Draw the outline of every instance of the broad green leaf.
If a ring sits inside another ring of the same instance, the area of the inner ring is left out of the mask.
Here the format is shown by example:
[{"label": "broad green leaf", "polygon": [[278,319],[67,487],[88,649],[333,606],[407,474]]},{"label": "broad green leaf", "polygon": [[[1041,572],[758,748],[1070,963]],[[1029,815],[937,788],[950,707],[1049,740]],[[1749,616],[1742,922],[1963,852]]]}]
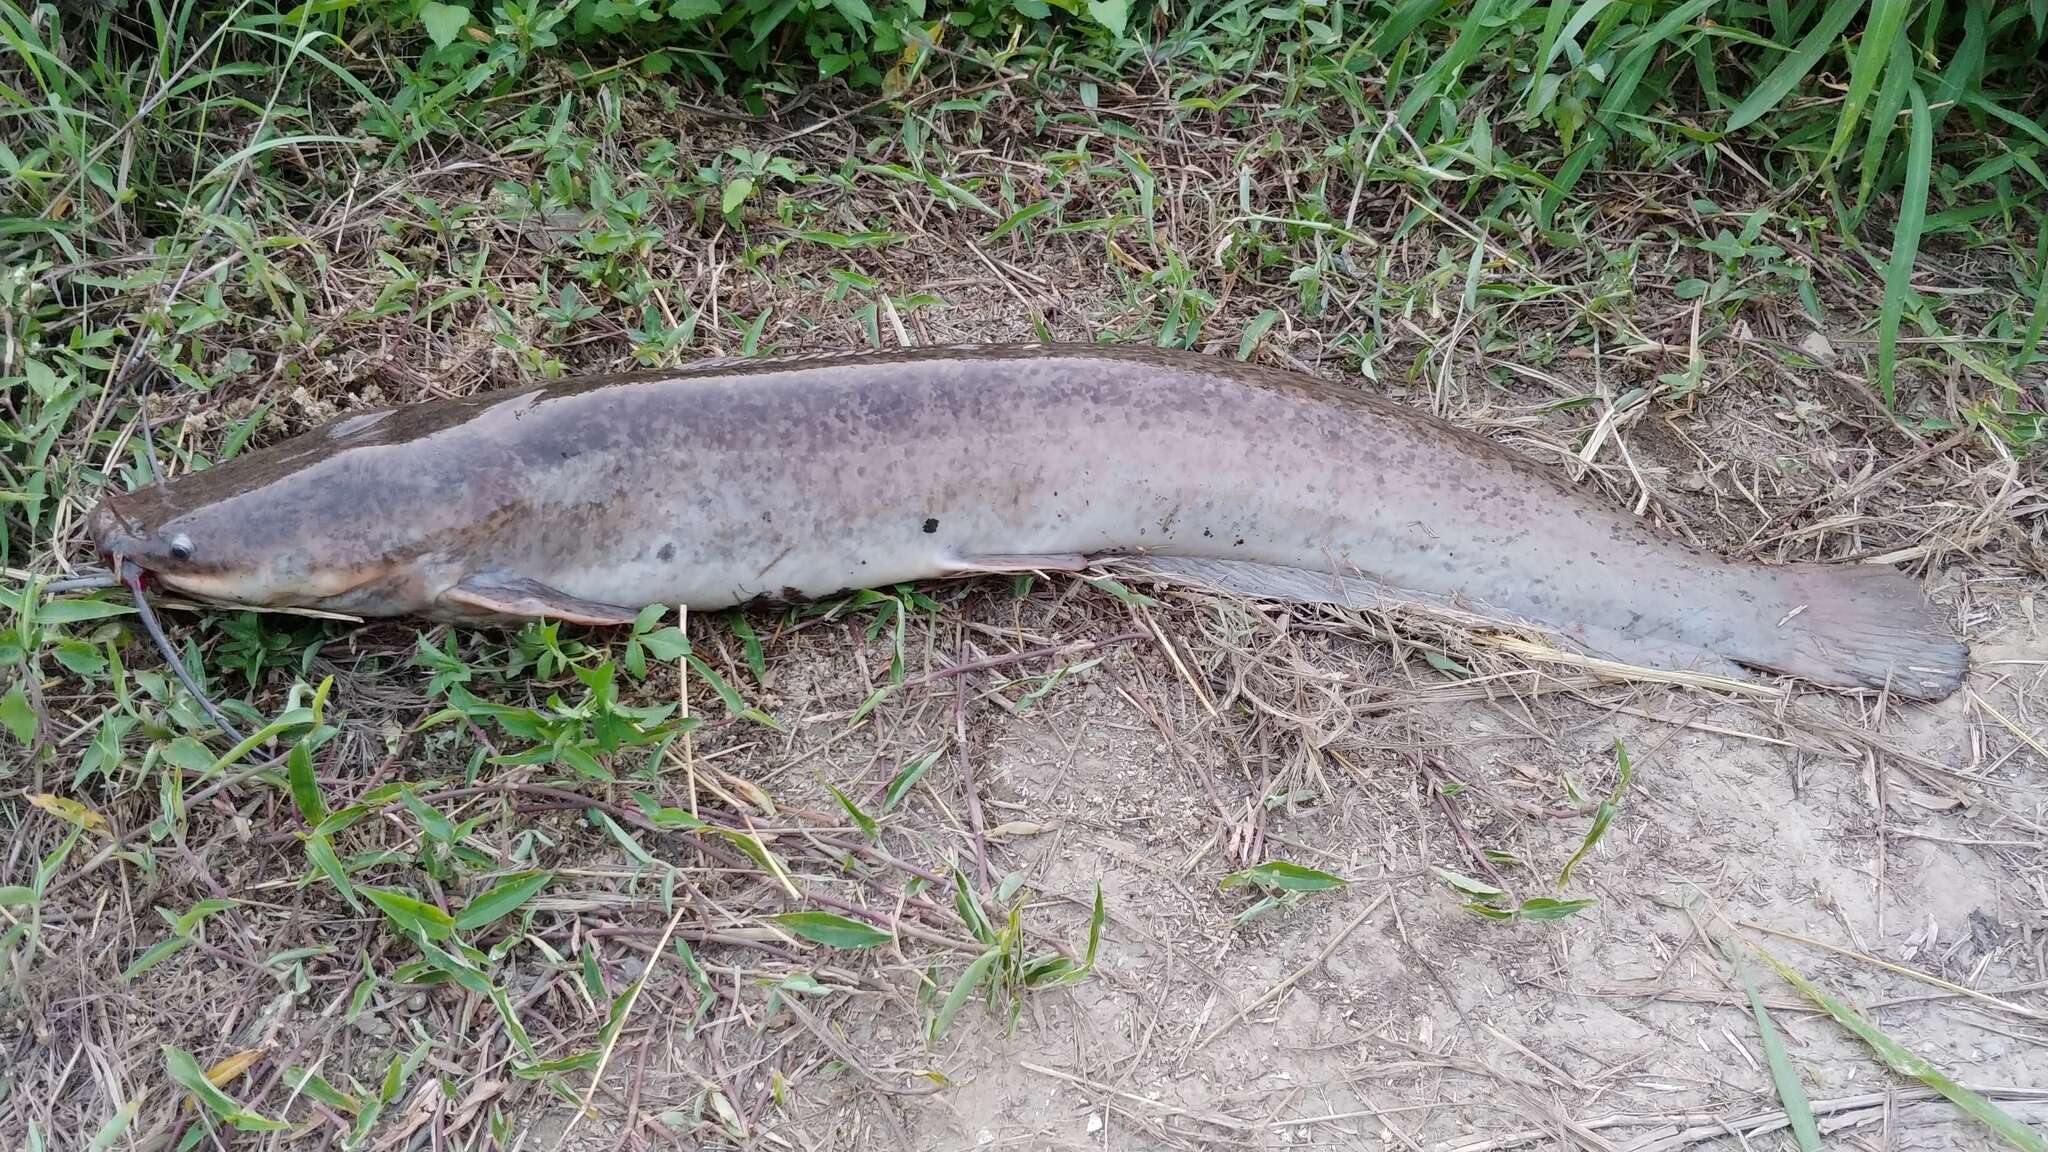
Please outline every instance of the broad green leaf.
[{"label": "broad green leaf", "polygon": [[605,1003],[609,998],[609,994],[593,948],[586,938],[579,953],[580,969],[585,991],[593,1003]]},{"label": "broad green leaf", "polygon": [[335,1088],[315,1071],[297,1066],[292,1066],[285,1071],[284,1082],[288,1089],[305,1095],[331,1108],[351,1116],[360,1114],[363,1103],[354,1097]]},{"label": "broad green leaf", "polygon": [[62,624],[82,622],[134,613],[133,606],[94,600],[58,600],[43,604],[37,611],[37,621],[46,624]]},{"label": "broad green leaf", "polygon": [[1806,77],[1863,6],[1860,0],[1833,0],[1805,36],[1730,114],[1723,131],[1736,132],[1778,106],[1800,81]]},{"label": "broad green leaf", "polygon": [[454,827],[446,816],[419,798],[411,788],[407,787],[400,794],[401,803],[421,824],[423,830],[431,839],[444,843],[454,840]]},{"label": "broad green leaf", "polygon": [[1620,799],[1632,779],[1632,767],[1625,746],[1618,739],[1614,745],[1618,769],[1618,780],[1609,797],[1598,806],[1591,824],[1577,849],[1560,870],[1555,884],[1561,889],[1566,886],[1575,867],[1601,840],[1619,809]]},{"label": "broad green leaf", "polygon": [[469,932],[490,924],[515,910],[535,895],[551,881],[552,872],[536,871],[508,876],[470,901],[454,919],[453,927],[460,931]]},{"label": "broad green leaf", "polygon": [[310,751],[305,742],[301,741],[293,746],[287,758],[287,780],[295,805],[306,824],[317,826],[326,817],[327,811],[313,768]]},{"label": "broad green leaf", "polygon": [[955,910],[976,940],[983,944],[993,944],[996,937],[995,929],[990,923],[972,886],[955,866],[951,871]]},{"label": "broad green leaf", "polygon": [[834,785],[827,781],[821,781],[826,788],[842,807],[867,839],[874,842],[879,836],[879,828],[875,820],[860,809],[858,805]]},{"label": "broad green leaf", "polygon": [[708,826],[704,821],[680,809],[662,805],[647,794],[636,791],[631,794],[637,805],[650,822],[663,829],[697,830]]},{"label": "broad green leaf", "polygon": [[433,0],[428,0],[420,6],[419,17],[424,28],[437,47],[445,48],[461,35],[471,22],[472,14],[467,6],[443,3]]},{"label": "broad green leaf", "polygon": [[720,834],[738,847],[775,878],[790,895],[797,896],[798,892],[786,868],[774,854],[756,836],[733,829],[717,828]]},{"label": "broad green leaf", "polygon": [[773,921],[799,937],[835,948],[852,950],[872,947],[892,940],[891,934],[851,918],[823,911],[799,911],[768,917]]},{"label": "broad green leaf", "polygon": [[1872,0],[1857,53],[1852,60],[1848,86],[1836,118],[1836,131],[1827,154],[1828,163],[1839,156],[1863,114],[1865,105],[1875,91],[1912,0]]},{"label": "broad green leaf", "polygon": [[1524,919],[1542,921],[1563,919],[1593,905],[1595,901],[1589,898],[1567,899],[1557,899],[1546,897],[1535,897],[1523,900],[1515,910],[1515,914]]},{"label": "broad green leaf", "polygon": [[484,975],[460,957],[441,948],[428,940],[415,937],[414,942],[420,949],[428,964],[452,978],[467,991],[479,996],[490,997],[495,988]]},{"label": "broad green leaf", "polygon": [[238,906],[239,901],[225,898],[207,898],[199,901],[176,917],[171,924],[173,933],[180,936],[189,936],[209,915]]},{"label": "broad green leaf", "polygon": [[331,844],[326,833],[317,830],[306,836],[304,842],[308,858],[335,886],[352,909],[360,913],[363,909],[355,894],[355,890]]},{"label": "broad green leaf", "polygon": [[180,736],[163,746],[161,754],[164,761],[187,772],[204,773],[211,770],[215,756],[196,740],[189,736]]},{"label": "broad green leaf", "polygon": [[125,983],[187,946],[191,941],[181,936],[172,936],[149,947],[132,963],[120,973],[119,979]]},{"label": "broad green leaf", "polygon": [[942,1038],[959,1012],[986,978],[990,969],[1003,954],[1002,948],[991,948],[978,956],[963,972],[950,992],[933,1022],[930,1034],[931,1040],[935,1042]]},{"label": "broad green leaf", "polygon": [[1469,895],[1489,899],[1507,896],[1504,890],[1473,878],[1441,867],[1433,866],[1431,870],[1454,888]]},{"label": "broad green leaf", "polygon": [[1288,891],[1304,892],[1325,890],[1343,886],[1347,881],[1330,873],[1284,861],[1268,861],[1241,871],[1225,875],[1220,882],[1220,887],[1227,888],[1248,884]]},{"label": "broad green leaf", "polygon": [[523,1056],[531,1061],[535,1054],[530,1038],[503,988],[493,985],[490,990],[489,996],[505,1024],[508,1034]]},{"label": "broad green leaf", "polygon": [[1237,359],[1241,361],[1248,360],[1265,334],[1279,318],[1279,311],[1269,308],[1264,310],[1247,325],[1241,335],[1236,354]]},{"label": "broad green leaf", "polygon": [[1122,37],[1125,33],[1130,11],[1130,0],[1086,0],[1086,7],[1089,17],[1118,37]]},{"label": "broad green leaf", "polygon": [[767,676],[763,651],[760,641],[744,613],[735,611],[730,618],[733,630],[740,640],[745,661],[756,683],[764,684]]},{"label": "broad green leaf", "polygon": [[904,766],[891,781],[885,792],[882,807],[884,813],[890,811],[909,791],[923,774],[937,761],[943,749],[935,749]]},{"label": "broad green leaf", "polygon": [[734,212],[752,192],[755,181],[750,177],[741,176],[724,185],[721,202],[722,211],[728,215]]},{"label": "broad green leaf", "polygon": [[709,684],[718,696],[730,715],[753,720],[779,730],[784,730],[780,724],[763,712],[747,704],[735,689],[712,667],[694,654],[685,657],[690,667]]},{"label": "broad green leaf", "polygon": [[146,1090],[127,1101],[101,1127],[92,1140],[86,1147],[85,1152],[109,1152],[132,1123],[146,1097]]},{"label": "broad green leaf", "polygon": [[453,933],[454,919],[439,908],[392,889],[364,886],[358,889],[403,931],[431,940],[445,939]]},{"label": "broad green leaf", "polygon": [[0,697],[0,725],[19,743],[25,746],[29,744],[35,732],[36,718],[21,683],[17,681],[5,695]]}]

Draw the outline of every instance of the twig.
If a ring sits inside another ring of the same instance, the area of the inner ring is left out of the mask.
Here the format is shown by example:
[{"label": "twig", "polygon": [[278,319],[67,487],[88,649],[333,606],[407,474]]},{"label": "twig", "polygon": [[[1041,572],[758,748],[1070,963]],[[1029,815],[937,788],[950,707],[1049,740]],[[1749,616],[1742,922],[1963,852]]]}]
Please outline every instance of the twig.
[{"label": "twig", "polygon": [[940,669],[905,679],[896,687],[897,691],[942,679],[996,668],[1050,656],[1078,654],[1100,648],[1145,638],[1148,634],[1142,631],[1132,630],[1098,640],[1046,646],[1008,655],[984,659]]},{"label": "twig", "polygon": [[1266,1128],[1265,1123],[1247,1121],[1218,1113],[1198,1111],[1176,1107],[1151,1098],[1086,1079],[1077,1075],[1028,1061],[1020,1061],[1018,1066],[1028,1071],[1080,1086],[1090,1091],[1111,1095],[1139,1104],[1159,1115],[1179,1116],[1236,1131],[1246,1131]]},{"label": "twig", "polygon": [[1350,921],[1331,937],[1317,957],[1282,980],[1250,1004],[1241,1009],[1194,1044],[1189,1051],[1198,1051],[1237,1024],[1265,1003],[1281,995],[1327,960],[1340,944],[1370,915],[1391,897],[1391,889],[1384,890]]},{"label": "twig", "polygon": [[[677,658],[679,707],[679,715],[685,726],[682,734],[684,763],[688,793],[688,809],[692,816],[697,816],[699,812],[692,732],[687,723],[690,715],[688,694],[689,672],[687,653]],[[688,609],[685,605],[679,608],[679,628],[687,646],[688,626]]]},{"label": "twig", "polygon": [[965,799],[974,846],[981,889],[987,892],[990,882],[990,871],[987,858],[985,828],[973,768],[973,758],[969,747],[965,723],[965,702],[973,684],[971,674],[963,674],[954,694],[955,734]]},{"label": "twig", "polygon": [[[1634,1114],[1618,1113],[1577,1122],[1579,1128],[1593,1130],[1621,1127],[1687,1125],[1683,1130],[1648,1147],[1667,1150],[1723,1134],[1722,1117],[1712,1111],[1663,1114]],[[1902,1103],[1928,1102],[1943,1099],[1938,1092],[1927,1087],[1886,1092],[1876,1092],[1830,1100],[1810,1101],[1810,1110],[1817,1115],[1857,1111],[1882,1106],[1889,1094]],[[1556,1138],[1556,1129],[1523,1129],[1497,1136],[1454,1145],[1439,1145],[1440,1152],[1499,1152],[1533,1142]],[[1752,1135],[1786,1125],[1786,1113],[1780,1109],[1729,1119],[1725,1122]],[[1993,1099],[2048,1100],[2048,1090],[1994,1087],[1976,1087],[1971,1090]]]},{"label": "twig", "polygon": [[1426,776],[1430,793],[1437,802],[1456,837],[1468,856],[1486,873],[1496,886],[1504,890],[1509,888],[1508,883],[1470,838],[1463,826],[1457,810],[1444,788],[1439,777],[1440,766],[1432,764],[1430,758],[1418,754],[1415,760]]},{"label": "twig", "polygon": [[615,1025],[611,1028],[579,1107],[565,1124],[554,1146],[555,1152],[559,1152],[582,1117],[590,1111],[590,1105],[641,991],[653,976],[667,950],[668,942],[688,905],[679,903],[648,959],[639,977],[628,990],[625,1004],[619,1009]]},{"label": "twig", "polygon": [[946,1086],[932,1081],[921,1087],[906,1088],[890,1083],[865,1067],[852,1047],[833,1033],[793,996],[783,996],[778,1005],[786,1011],[847,1067],[880,1092],[897,1096],[927,1096],[946,1090]]}]

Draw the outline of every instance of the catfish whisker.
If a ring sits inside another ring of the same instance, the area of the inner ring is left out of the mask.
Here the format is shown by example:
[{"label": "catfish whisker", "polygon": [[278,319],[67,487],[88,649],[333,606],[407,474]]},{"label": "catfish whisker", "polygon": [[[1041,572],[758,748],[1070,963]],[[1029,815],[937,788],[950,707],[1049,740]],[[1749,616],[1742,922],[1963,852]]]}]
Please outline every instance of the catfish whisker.
[{"label": "catfish whisker", "polygon": [[44,585],[41,590],[44,595],[51,595],[74,591],[93,590],[118,586],[122,583],[112,572],[88,572],[79,576],[52,581]]},{"label": "catfish whisker", "polygon": [[129,590],[145,627],[161,653],[183,685],[226,736],[237,745],[245,739],[196,683],[183,661],[175,651],[147,599],[142,586],[143,569],[126,559],[116,558],[121,581]]}]

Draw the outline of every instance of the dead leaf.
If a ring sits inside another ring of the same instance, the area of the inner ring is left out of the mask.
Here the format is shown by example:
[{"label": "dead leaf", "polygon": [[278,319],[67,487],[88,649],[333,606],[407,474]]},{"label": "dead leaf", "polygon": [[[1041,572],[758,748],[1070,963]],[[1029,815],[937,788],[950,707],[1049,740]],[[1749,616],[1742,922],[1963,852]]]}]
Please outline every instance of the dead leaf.
[{"label": "dead leaf", "polygon": [[207,1069],[205,1074],[208,1081],[218,1088],[224,1088],[238,1078],[266,1054],[266,1049],[260,1047],[240,1051],[218,1062]]},{"label": "dead leaf", "polygon": [[50,813],[67,822],[91,831],[105,832],[109,826],[106,818],[79,802],[51,794],[30,794],[27,798],[31,804]]},{"label": "dead leaf", "polygon": [[1038,835],[1055,829],[1057,824],[1046,824],[1027,821],[1009,821],[987,830],[987,837],[992,840],[1000,840]]},{"label": "dead leaf", "polygon": [[448,1099],[442,1080],[437,1076],[422,1081],[413,1092],[403,1115],[398,1118],[395,1128],[374,1146],[377,1152],[384,1152],[402,1146],[444,1106]]},{"label": "dead leaf", "polygon": [[1887,796],[1906,801],[1922,808],[1938,812],[1955,810],[1965,807],[1965,800],[1955,796],[1935,795],[1904,787],[1894,783],[1887,786]]},{"label": "dead leaf", "polygon": [[769,818],[774,818],[777,814],[776,805],[766,792],[750,781],[727,772],[719,771],[718,775],[728,787],[739,793],[759,811]]},{"label": "dead leaf", "polygon": [[[210,1066],[203,1075],[214,1087],[224,1089],[243,1074],[267,1053],[267,1049],[259,1047],[240,1051]],[[196,1108],[196,1100],[188,1094],[184,1101],[184,1108]]]},{"label": "dead leaf", "polygon": [[476,1084],[471,1090],[454,1108],[445,1125],[446,1131],[452,1134],[459,1132],[476,1118],[485,1105],[501,1094],[507,1085],[506,1081],[484,1080]]}]

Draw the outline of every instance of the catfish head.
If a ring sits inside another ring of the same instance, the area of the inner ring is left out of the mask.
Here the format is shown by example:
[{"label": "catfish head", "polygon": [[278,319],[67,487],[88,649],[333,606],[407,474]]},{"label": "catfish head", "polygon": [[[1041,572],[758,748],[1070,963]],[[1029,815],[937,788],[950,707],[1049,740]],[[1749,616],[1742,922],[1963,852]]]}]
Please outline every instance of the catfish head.
[{"label": "catfish head", "polygon": [[[97,549],[125,579],[130,564],[166,588],[206,602],[255,607],[313,609],[366,617],[415,615],[456,622],[489,623],[548,617],[589,624],[631,623],[634,609],[581,598],[545,583],[544,555],[531,497],[533,463],[506,450],[507,439],[492,434],[492,422],[518,419],[536,398],[531,391],[433,402],[348,417],[272,446],[132,492],[106,496],[91,515],[89,529]],[[543,456],[568,457],[552,447]]]},{"label": "catfish head", "polygon": [[106,495],[90,515],[89,530],[97,550],[119,574],[123,563],[133,564],[166,589],[208,602],[256,607],[295,607],[376,616],[409,614],[428,608],[440,582],[452,582],[431,543],[447,525],[438,508],[419,503],[433,497],[431,478],[393,465],[372,433],[389,412],[355,415],[272,446],[127,493]]}]

